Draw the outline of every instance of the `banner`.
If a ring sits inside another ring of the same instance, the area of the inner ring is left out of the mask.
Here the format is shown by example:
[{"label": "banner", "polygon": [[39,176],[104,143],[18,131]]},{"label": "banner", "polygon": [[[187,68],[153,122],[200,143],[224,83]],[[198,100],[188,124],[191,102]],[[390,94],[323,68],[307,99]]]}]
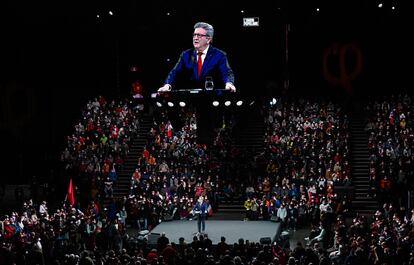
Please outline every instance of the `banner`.
[{"label": "banner", "polygon": [[72,181],[72,179],[70,179],[69,186],[68,185],[67,199],[71,206],[73,206],[75,201],[74,194],[73,186]]}]

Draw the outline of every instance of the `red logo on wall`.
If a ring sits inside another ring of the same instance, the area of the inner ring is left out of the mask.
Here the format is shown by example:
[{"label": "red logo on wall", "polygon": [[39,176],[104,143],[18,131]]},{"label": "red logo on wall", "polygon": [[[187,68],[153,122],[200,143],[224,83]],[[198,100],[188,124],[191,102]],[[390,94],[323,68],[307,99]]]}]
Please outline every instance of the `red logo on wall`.
[{"label": "red logo on wall", "polygon": [[348,93],[352,93],[352,82],[361,74],[362,70],[363,63],[362,52],[358,45],[354,43],[342,44],[338,43],[334,43],[329,47],[324,50],[323,57],[323,75],[326,81],[336,86],[340,86],[345,89]]}]

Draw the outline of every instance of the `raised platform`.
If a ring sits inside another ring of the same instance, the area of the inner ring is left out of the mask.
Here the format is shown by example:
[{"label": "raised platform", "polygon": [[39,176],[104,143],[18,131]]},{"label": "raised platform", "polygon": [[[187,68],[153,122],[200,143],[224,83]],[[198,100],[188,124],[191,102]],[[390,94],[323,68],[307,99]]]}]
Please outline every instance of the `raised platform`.
[{"label": "raised platform", "polygon": [[[280,223],[268,221],[240,221],[218,220],[206,220],[206,228],[205,232],[215,245],[220,242],[221,235],[225,237],[228,244],[234,244],[241,238],[248,240],[251,242],[260,242],[260,239],[265,238],[270,239],[272,242],[279,237],[281,230]],[[169,238],[170,242],[178,243],[180,237],[184,237],[186,242],[192,242],[193,238],[196,234],[197,230],[197,220],[190,221],[186,220],[175,220],[177,221],[164,222],[155,227],[148,235],[148,243],[154,243],[161,233],[165,232],[166,236]]]}]

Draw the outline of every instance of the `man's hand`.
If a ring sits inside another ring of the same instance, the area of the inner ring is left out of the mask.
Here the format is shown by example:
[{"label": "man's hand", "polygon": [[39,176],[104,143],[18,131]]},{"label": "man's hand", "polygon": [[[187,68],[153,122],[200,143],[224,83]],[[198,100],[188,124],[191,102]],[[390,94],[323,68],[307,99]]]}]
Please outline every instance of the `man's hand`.
[{"label": "man's hand", "polygon": [[236,88],[232,83],[228,82],[227,82],[225,86],[226,91],[227,90],[230,90],[232,92],[236,92]]},{"label": "man's hand", "polygon": [[169,84],[165,84],[165,85],[159,88],[158,91],[159,92],[167,92],[171,91],[171,86]]}]

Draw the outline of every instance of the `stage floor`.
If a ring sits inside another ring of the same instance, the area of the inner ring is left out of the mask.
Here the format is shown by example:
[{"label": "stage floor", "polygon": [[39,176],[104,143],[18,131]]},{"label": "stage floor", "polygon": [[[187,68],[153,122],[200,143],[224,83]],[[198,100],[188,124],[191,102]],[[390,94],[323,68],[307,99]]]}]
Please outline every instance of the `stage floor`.
[{"label": "stage floor", "polygon": [[[215,245],[220,242],[221,235],[225,237],[228,244],[234,244],[241,238],[248,240],[251,242],[260,242],[260,238],[269,238],[273,242],[281,233],[280,223],[268,221],[241,221],[219,220],[206,220],[206,228],[205,232]],[[187,243],[192,242],[193,238],[197,231],[197,220],[188,221],[190,220],[176,220],[169,222],[163,222],[157,226],[149,233],[148,237],[149,241],[156,240],[161,233],[164,232],[171,242],[178,243],[178,238],[183,237]]]}]

